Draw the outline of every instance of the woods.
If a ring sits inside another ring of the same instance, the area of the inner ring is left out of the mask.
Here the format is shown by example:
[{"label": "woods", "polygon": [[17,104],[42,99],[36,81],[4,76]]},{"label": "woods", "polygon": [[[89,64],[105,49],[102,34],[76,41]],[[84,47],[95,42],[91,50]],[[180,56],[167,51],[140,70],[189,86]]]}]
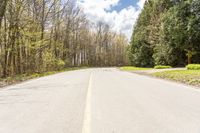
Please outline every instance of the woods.
[{"label": "woods", "polygon": [[103,22],[93,23],[88,20],[87,19],[82,8],[77,5],[73,0],[2,0],[0,2],[0,77],[7,77],[20,74],[29,73],[40,73],[53,70],[59,70],[65,67],[86,66],[113,66],[124,65],[128,63],[126,52],[128,41],[124,35],[114,32],[110,26]]},{"label": "woods", "polygon": [[132,63],[132,65],[145,67],[157,65],[185,66],[186,64],[195,63],[200,63],[200,4],[200,0],[149,0],[145,2],[144,8],[139,17],[136,25],[135,25],[129,50],[129,57]]}]

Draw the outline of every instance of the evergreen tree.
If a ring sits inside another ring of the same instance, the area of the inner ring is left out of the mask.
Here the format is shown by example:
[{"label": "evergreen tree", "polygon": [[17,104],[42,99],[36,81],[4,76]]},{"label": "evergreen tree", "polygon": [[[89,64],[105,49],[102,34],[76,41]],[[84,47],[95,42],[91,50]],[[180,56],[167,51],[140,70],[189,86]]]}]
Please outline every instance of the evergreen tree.
[{"label": "evergreen tree", "polygon": [[193,62],[196,63],[200,62],[200,58],[198,58],[200,54],[200,28],[199,30],[200,24],[200,0],[183,0],[185,1],[177,0],[148,0],[145,5],[144,8],[139,17],[136,25],[133,32],[131,44],[131,48],[129,54],[130,59],[133,65],[139,66],[160,65],[167,65],[178,66]]}]

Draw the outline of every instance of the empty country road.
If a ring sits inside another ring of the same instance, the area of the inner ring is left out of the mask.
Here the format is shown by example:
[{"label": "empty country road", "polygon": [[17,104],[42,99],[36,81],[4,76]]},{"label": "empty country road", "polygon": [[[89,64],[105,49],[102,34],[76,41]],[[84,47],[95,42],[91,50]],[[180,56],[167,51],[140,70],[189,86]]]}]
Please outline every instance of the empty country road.
[{"label": "empty country road", "polygon": [[93,69],[88,69],[66,72],[27,81],[23,83],[0,89],[0,133],[200,133],[200,90],[180,84],[168,81],[153,78],[126,72],[124,72],[114,68],[95,68]]}]

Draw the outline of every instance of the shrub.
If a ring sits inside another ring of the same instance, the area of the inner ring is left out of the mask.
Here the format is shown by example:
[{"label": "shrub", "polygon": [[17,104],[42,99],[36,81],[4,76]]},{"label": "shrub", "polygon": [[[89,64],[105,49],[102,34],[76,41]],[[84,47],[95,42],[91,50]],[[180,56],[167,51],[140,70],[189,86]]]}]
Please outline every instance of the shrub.
[{"label": "shrub", "polygon": [[189,70],[200,70],[200,64],[190,64],[185,67]]},{"label": "shrub", "polygon": [[56,61],[56,66],[57,70],[62,70],[65,66],[65,62],[63,60],[59,59],[57,60]]},{"label": "shrub", "polygon": [[153,68],[155,69],[162,69],[173,68],[170,66],[166,66],[158,65]]}]

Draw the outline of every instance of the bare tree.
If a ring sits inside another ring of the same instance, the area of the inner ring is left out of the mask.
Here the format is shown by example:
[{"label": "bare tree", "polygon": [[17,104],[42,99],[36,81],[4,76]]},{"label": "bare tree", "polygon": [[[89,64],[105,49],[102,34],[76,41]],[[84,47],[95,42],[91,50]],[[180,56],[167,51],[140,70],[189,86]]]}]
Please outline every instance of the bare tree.
[{"label": "bare tree", "polygon": [[109,66],[120,65],[126,63],[126,49],[128,42],[123,35],[113,32],[107,23],[101,22],[94,24],[87,20],[83,10],[75,4],[73,0],[66,0],[68,1],[59,0],[1,0],[0,7],[0,21],[2,22],[0,36],[1,43],[0,48],[0,71],[0,75],[4,77],[17,75],[18,74],[28,74],[63,69],[64,67],[85,66]]}]

